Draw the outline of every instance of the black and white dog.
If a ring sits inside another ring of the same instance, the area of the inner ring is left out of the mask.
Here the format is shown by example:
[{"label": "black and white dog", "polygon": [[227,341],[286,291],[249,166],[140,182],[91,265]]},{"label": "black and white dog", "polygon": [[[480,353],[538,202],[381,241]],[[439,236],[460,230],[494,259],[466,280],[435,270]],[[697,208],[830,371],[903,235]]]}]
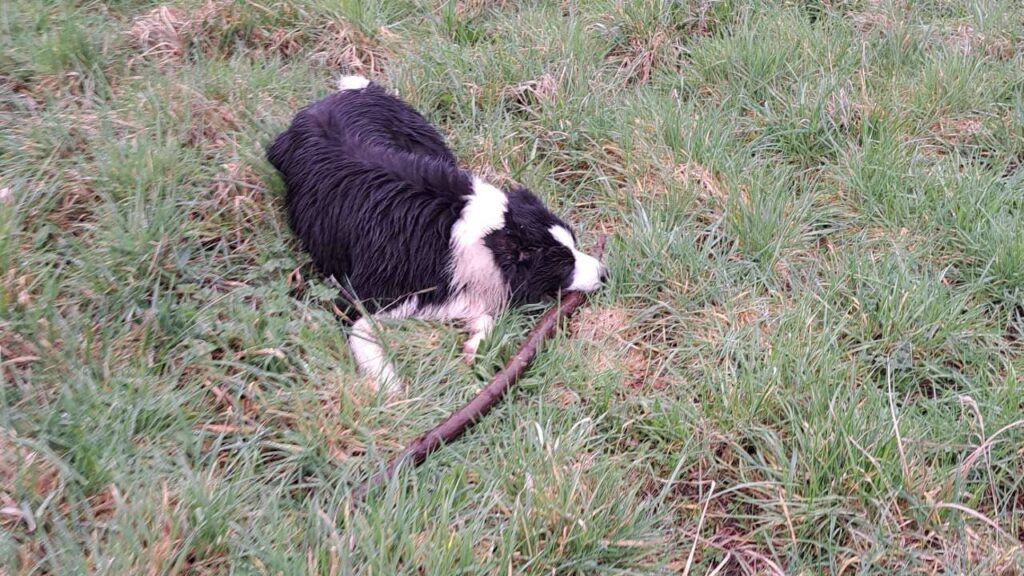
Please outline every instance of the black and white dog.
[{"label": "black and white dog", "polygon": [[577,250],[573,230],[547,209],[537,197],[523,187],[504,191],[459,168],[455,157],[435,128],[406,103],[359,75],[340,78],[339,91],[299,111],[290,127],[270,145],[268,158],[284,178],[289,223],[320,272],[348,285],[368,313],[353,324],[349,343],[360,370],[395,392],[400,384],[374,333],[373,318],[410,318],[463,321],[471,334],[462,351],[469,362],[493,325],[494,316],[507,305],[541,301],[563,290],[593,291],[599,287],[607,271],[598,260]]}]

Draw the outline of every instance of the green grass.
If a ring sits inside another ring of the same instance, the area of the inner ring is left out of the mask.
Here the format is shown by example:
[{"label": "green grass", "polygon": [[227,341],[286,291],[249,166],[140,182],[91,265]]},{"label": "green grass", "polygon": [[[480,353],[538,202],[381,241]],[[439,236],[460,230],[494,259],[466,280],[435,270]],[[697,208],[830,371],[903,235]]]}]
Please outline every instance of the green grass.
[{"label": "green grass", "polygon": [[[112,1],[10,0],[0,13],[0,574],[773,574],[1018,574],[1024,571],[1024,73],[1024,9],[1014,0],[773,2],[680,0],[502,1],[228,0]],[[440,126],[464,163],[498,181],[526,183],[577,226],[585,245],[610,232],[611,282],[543,352],[508,399],[465,437],[414,470],[404,470],[356,512],[344,506],[352,489],[410,441],[474,395],[522,340],[537,311],[513,311],[502,317],[477,366],[462,365],[457,328],[414,321],[386,328],[390,350],[411,388],[391,398],[368,391],[353,367],[330,285],[316,275],[286,227],[281,186],[262,149],[300,106],[330,92],[335,74],[360,71],[400,94]]]}]

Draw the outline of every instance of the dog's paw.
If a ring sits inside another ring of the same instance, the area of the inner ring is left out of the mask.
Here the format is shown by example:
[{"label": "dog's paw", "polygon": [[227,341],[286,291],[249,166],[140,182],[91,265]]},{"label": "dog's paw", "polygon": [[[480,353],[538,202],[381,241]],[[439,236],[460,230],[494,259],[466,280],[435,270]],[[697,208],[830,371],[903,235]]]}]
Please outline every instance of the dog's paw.
[{"label": "dog's paw", "polygon": [[463,359],[464,363],[471,365],[474,361],[481,344],[490,332],[493,326],[493,316],[485,315],[473,319],[468,322],[470,336],[463,346]]},{"label": "dog's paw", "polygon": [[403,379],[399,376],[390,364],[384,364],[375,375],[367,375],[366,378],[369,385],[374,391],[382,391],[389,396],[398,394],[404,391],[407,387]]},{"label": "dog's paw", "polygon": [[462,359],[465,364],[472,365],[476,358],[479,347],[483,339],[475,337],[466,341],[462,349]]},{"label": "dog's paw", "polygon": [[399,378],[389,380],[383,387],[385,395],[389,396],[398,396],[408,389],[407,383],[403,380]]},{"label": "dog's paw", "polygon": [[476,358],[476,353],[480,350],[480,345],[483,341],[484,334],[478,332],[468,339],[462,346],[462,361],[467,364],[472,365]]}]

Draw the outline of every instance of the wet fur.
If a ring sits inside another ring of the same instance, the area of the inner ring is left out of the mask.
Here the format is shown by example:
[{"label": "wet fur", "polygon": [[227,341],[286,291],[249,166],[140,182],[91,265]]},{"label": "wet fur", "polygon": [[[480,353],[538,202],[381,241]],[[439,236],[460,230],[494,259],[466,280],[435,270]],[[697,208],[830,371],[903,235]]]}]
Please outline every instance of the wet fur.
[{"label": "wet fur", "polygon": [[[289,224],[321,273],[339,280],[374,318],[461,319],[473,333],[464,350],[469,358],[493,324],[493,316],[510,303],[535,303],[568,288],[595,289],[594,278],[580,285],[582,261],[588,278],[597,274],[596,261],[576,251],[571,229],[524,187],[503,192],[458,167],[456,158],[435,128],[423,116],[383,88],[358,77],[344,77],[339,83],[339,91],[299,111],[292,123],[270,146],[267,157],[284,177]],[[372,320],[363,317],[353,326],[352,349],[361,368],[382,380],[397,380],[373,334]]]}]

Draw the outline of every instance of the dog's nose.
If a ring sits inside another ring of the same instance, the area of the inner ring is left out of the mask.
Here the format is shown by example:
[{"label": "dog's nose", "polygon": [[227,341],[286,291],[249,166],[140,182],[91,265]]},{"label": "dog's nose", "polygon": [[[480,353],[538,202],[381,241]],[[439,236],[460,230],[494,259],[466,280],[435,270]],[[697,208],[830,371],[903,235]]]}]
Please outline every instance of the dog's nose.
[{"label": "dog's nose", "polygon": [[606,282],[609,276],[609,271],[607,266],[602,265],[599,272],[599,278],[602,283]]}]

